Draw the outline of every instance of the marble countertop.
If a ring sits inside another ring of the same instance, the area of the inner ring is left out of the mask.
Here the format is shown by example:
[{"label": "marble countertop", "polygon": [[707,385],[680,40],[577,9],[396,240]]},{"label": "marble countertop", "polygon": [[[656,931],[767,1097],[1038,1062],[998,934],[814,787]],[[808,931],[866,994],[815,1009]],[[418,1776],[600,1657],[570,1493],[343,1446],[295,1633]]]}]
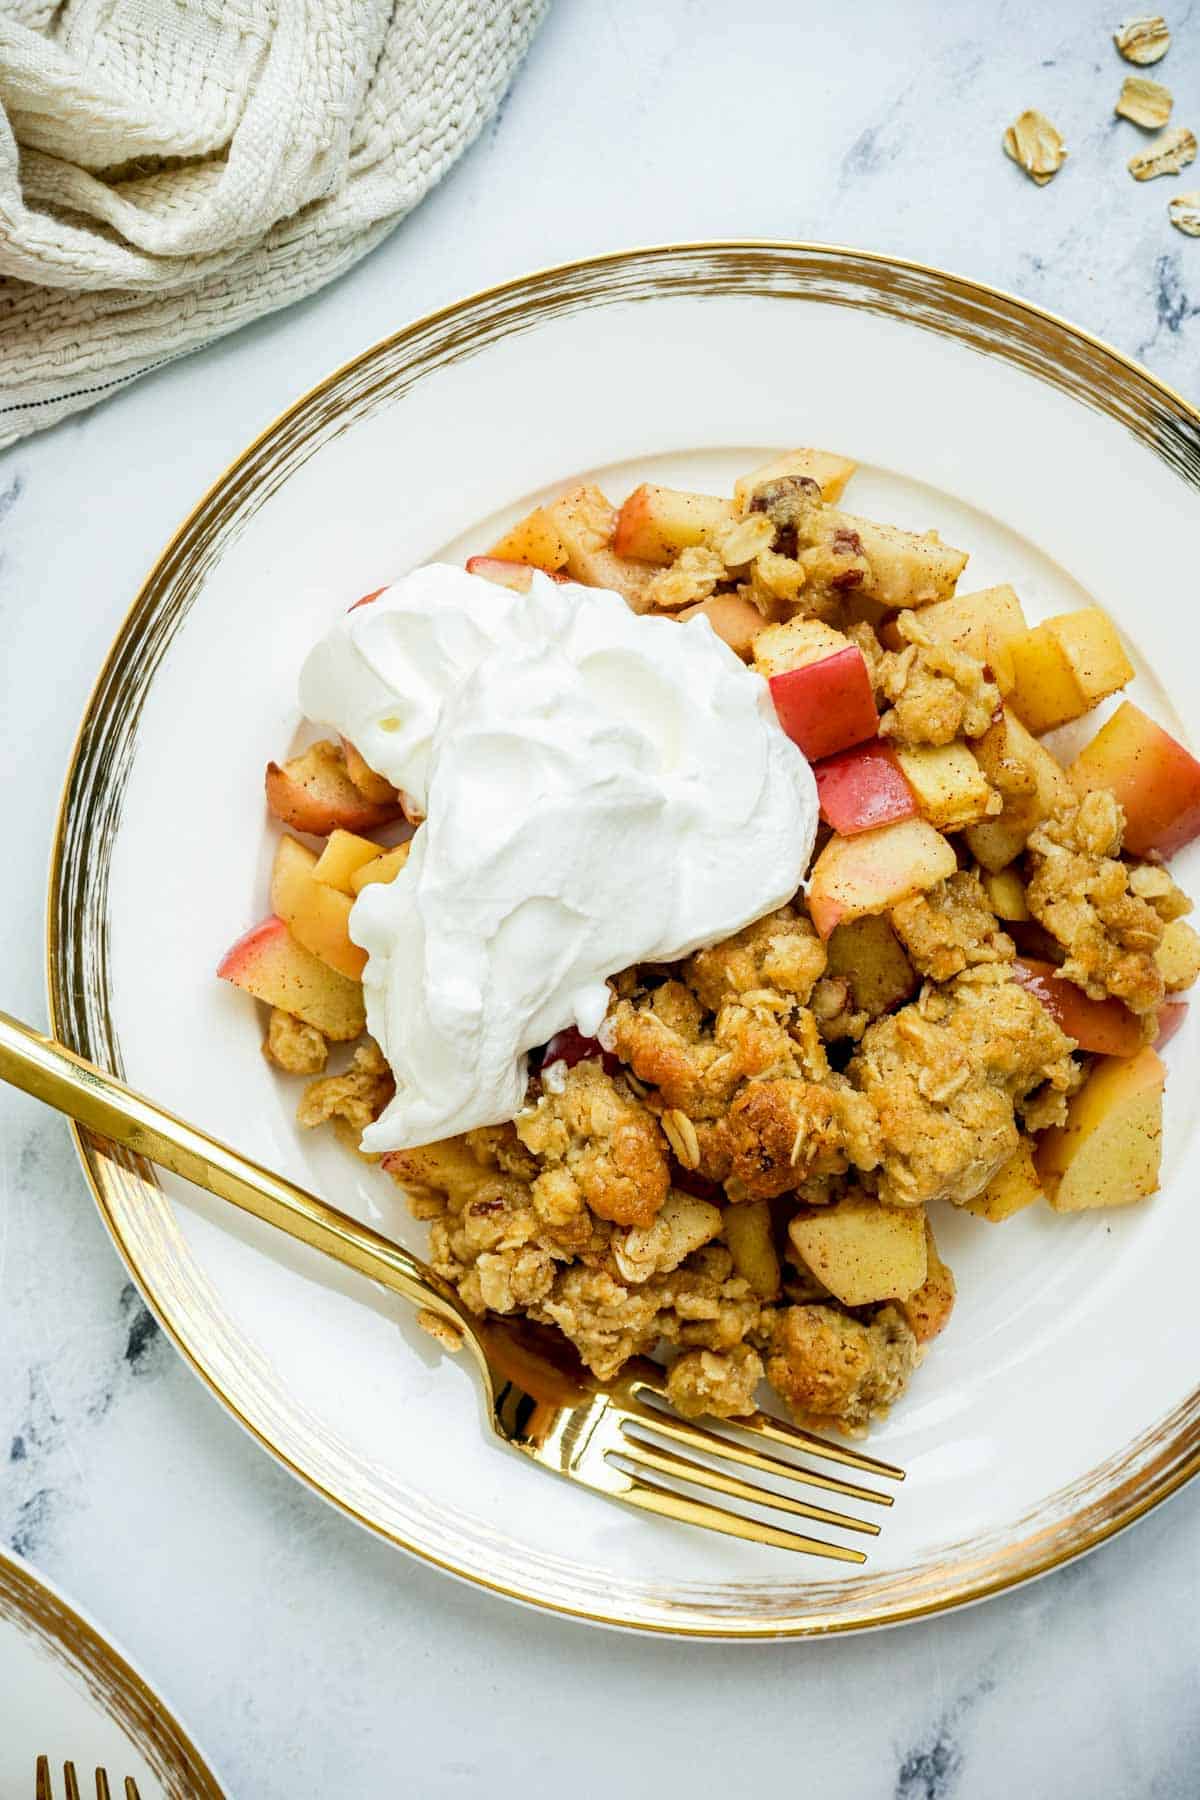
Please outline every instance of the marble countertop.
[{"label": "marble countertop", "polygon": [[[1200,1488],[1187,1491],[1108,1547],[1033,1586],[957,1615],[873,1637],[797,1646],[684,1646],[588,1630],[513,1607],[447,1579],[364,1535],[278,1468],[211,1401],[140,1305],[91,1206],[62,1122],[7,1092],[0,1095],[0,1533],[96,1614],[171,1696],[239,1800],[621,1792],[626,1800],[739,1795],[797,1777],[828,1800],[1006,1800],[1013,1794],[1180,1800],[1197,1792],[1196,1656],[1200,1631]],[[1086,1],[861,1],[832,9],[756,0],[728,9],[700,0],[559,0],[499,116],[440,190],[369,259],[322,294],[176,365],[0,458],[0,737],[11,853],[1,897],[4,1008],[43,1021],[42,922],[51,819],[76,723],[109,640],[156,551],[203,488],[279,409],[332,366],[418,313],[525,268],[633,243],[745,235],[812,238],[895,252],[989,280],[1076,319],[1195,396],[1200,378],[1200,246],[1168,225],[1166,202],[1182,183],[1133,184],[1123,168],[1138,133],[1110,115],[1123,72],[1108,37],[1120,10]],[[1031,104],[1055,118],[1072,152],[1059,179],[1038,191],[1000,153],[1004,125]],[[1200,84],[1200,30],[1187,7],[1161,75],[1179,95],[1182,123]]]}]

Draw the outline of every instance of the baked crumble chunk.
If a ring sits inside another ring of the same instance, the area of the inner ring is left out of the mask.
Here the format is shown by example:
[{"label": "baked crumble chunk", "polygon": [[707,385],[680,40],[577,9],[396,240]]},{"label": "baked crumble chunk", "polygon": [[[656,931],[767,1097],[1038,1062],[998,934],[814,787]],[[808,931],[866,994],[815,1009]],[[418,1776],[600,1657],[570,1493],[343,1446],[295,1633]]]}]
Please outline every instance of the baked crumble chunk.
[{"label": "baked crumble chunk", "polygon": [[[1041,739],[1116,694],[1133,674],[1113,624],[1093,606],[1030,627],[1011,587],[957,592],[966,554],[938,538],[845,512],[840,499],[855,465],[827,451],[795,450],[748,474],[727,498],[642,485],[617,509],[592,485],[577,486],[519,522],[482,560],[490,578],[520,589],[532,566],[621,594],[635,612],[707,624],[766,683],[782,727],[816,764],[823,822],[804,890],[764,917],[674,965],[632,966],[615,975],[600,1038],[535,1051],[516,1118],[377,1159],[429,1230],[429,1261],[475,1314],[522,1315],[559,1331],[602,1380],[637,1354],[665,1354],[668,1398],[682,1415],[747,1416],[768,1385],[801,1419],[859,1434],[886,1415],[951,1317],[956,1285],[934,1236],[951,1205],[996,1225],[1045,1195],[1059,1213],[1135,1200],[1156,1186],[1164,1071],[1154,1049],[1182,1019],[1181,996],[1200,975],[1200,937],[1185,920],[1192,905],[1163,860],[1200,832],[1200,762],[1127,701],[1065,769]],[[263,1052],[281,1072],[307,1077],[297,1116],[306,1129],[329,1123],[352,1146],[393,1099],[393,1074],[369,1037],[346,918],[363,883],[395,879],[408,851],[369,834],[420,812],[350,746],[328,741],[267,772],[267,803],[285,826],[327,842],[321,858],[291,838],[288,918],[271,917],[231,951],[221,972],[270,1006]],[[421,1322],[452,1350],[456,1335],[431,1313]]]},{"label": "baked crumble chunk", "polygon": [[1096,789],[1075,805],[1065,807],[1030,835],[1028,850],[1032,873],[1027,890],[1029,909],[1066,952],[1061,973],[1094,999],[1117,998],[1138,1015],[1154,1017],[1164,998],[1164,982],[1154,957],[1164,934],[1164,920],[1150,898],[1141,897],[1136,888],[1140,873],[1118,860],[1125,826],[1123,810],[1111,792]]}]

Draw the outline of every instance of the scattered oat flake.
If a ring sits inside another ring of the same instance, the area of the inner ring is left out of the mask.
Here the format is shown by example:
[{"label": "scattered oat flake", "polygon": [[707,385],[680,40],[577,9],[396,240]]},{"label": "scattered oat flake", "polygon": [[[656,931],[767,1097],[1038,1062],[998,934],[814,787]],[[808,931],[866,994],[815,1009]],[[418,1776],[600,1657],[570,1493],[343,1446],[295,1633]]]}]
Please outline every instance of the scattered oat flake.
[{"label": "scattered oat flake", "polygon": [[1054,125],[1040,112],[1030,109],[1021,114],[1005,132],[1003,142],[1006,153],[1025,170],[1037,185],[1044,185],[1052,179],[1068,156],[1064,141]]},{"label": "scattered oat flake", "polygon": [[1119,98],[1114,109],[1117,114],[1144,128],[1157,129],[1166,124],[1171,113],[1174,98],[1166,86],[1144,76],[1125,77]]},{"label": "scattered oat flake", "polygon": [[1146,66],[1158,62],[1166,53],[1170,45],[1170,34],[1164,18],[1158,15],[1135,18],[1122,23],[1114,33],[1114,42],[1121,55],[1128,61],[1140,66]]},{"label": "scattered oat flake", "polygon": [[1171,222],[1181,231],[1190,236],[1200,237],[1200,191],[1195,190],[1175,196],[1169,203],[1168,210]]},{"label": "scattered oat flake", "polygon": [[1163,133],[1144,150],[1130,158],[1128,168],[1135,180],[1143,181],[1163,175],[1176,175],[1196,158],[1197,142],[1195,135],[1189,128],[1180,127]]}]

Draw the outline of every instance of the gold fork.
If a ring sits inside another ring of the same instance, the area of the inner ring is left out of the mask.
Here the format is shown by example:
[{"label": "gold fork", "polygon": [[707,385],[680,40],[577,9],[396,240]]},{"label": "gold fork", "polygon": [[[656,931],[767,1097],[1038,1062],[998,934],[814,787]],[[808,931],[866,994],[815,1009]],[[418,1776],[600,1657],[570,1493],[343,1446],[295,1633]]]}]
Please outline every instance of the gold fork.
[{"label": "gold fork", "polygon": [[[655,1514],[763,1544],[851,1563],[866,1561],[861,1550],[784,1528],[739,1507],[876,1536],[880,1525],[800,1498],[769,1483],[795,1483],[869,1505],[891,1506],[891,1495],[800,1464],[764,1447],[766,1443],[879,1478],[903,1480],[903,1470],[760,1413],[725,1424],[737,1438],[680,1418],[666,1407],[664,1370],[647,1359],[635,1359],[607,1384],[590,1377],[557,1332],[500,1318],[479,1319],[469,1313],[452,1288],[403,1247],[162,1109],[72,1052],[0,1012],[0,1077],[72,1117],[77,1123],[200,1186],[446,1321],[462,1336],[482,1377],[485,1424],[504,1446],[597,1493]],[[737,1508],[716,1503],[714,1495],[739,1503]],[[732,1464],[741,1474],[712,1466],[716,1462]]]},{"label": "gold fork", "polygon": [[[49,1759],[45,1756],[38,1756],[36,1770],[36,1791],[35,1800],[54,1800]],[[74,1765],[69,1759],[63,1766],[65,1800],[80,1800],[80,1791]],[[96,1800],[112,1800],[108,1777],[105,1769],[97,1767],[95,1771]],[[124,1781],[124,1800],[140,1800],[139,1791],[133,1777],[126,1777]]]}]

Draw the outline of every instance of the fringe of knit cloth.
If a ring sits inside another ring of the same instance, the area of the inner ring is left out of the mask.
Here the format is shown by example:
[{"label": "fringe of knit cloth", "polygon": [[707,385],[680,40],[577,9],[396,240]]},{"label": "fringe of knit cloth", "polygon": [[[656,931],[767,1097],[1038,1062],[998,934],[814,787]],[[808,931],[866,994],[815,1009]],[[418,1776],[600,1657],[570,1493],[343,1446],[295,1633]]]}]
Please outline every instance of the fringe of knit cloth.
[{"label": "fringe of knit cloth", "polygon": [[0,447],[92,404],[144,372],[317,289],[373,248],[439,180],[496,108],[549,0],[51,0],[0,0]]}]

